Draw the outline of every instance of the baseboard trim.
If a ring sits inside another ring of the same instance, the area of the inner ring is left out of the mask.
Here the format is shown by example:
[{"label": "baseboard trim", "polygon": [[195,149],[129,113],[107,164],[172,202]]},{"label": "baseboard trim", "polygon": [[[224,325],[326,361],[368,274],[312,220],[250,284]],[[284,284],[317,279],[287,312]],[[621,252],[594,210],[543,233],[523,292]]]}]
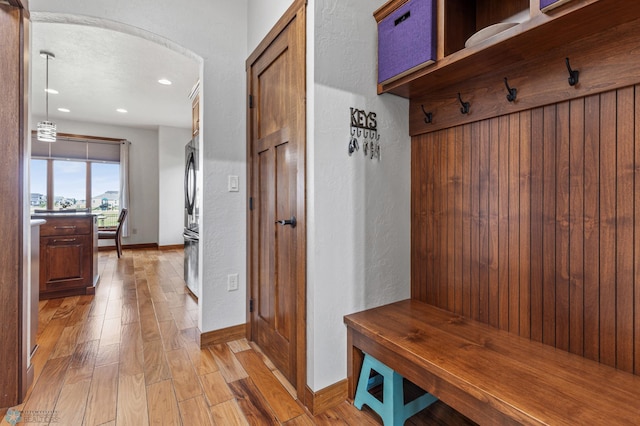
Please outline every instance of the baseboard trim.
[{"label": "baseboard trim", "polygon": [[[143,244],[138,244],[124,245],[122,246],[123,250],[126,249],[159,249],[159,247],[157,243],[145,243]],[[116,249],[115,245],[110,245],[108,246],[99,246],[98,250],[101,251],[115,250]]]},{"label": "baseboard trim", "polygon": [[246,337],[246,324],[242,324],[234,326],[202,333],[200,335],[200,347],[203,348],[209,346],[228,342],[241,339]]},{"label": "baseboard trim", "polygon": [[305,389],[305,401],[307,407],[313,415],[317,415],[337,406],[347,400],[348,390],[348,380],[345,379],[318,391],[314,393],[307,385]]},{"label": "baseboard trim", "polygon": [[173,245],[168,245],[158,246],[158,250],[169,250],[182,249],[184,248],[184,244],[177,244]]}]

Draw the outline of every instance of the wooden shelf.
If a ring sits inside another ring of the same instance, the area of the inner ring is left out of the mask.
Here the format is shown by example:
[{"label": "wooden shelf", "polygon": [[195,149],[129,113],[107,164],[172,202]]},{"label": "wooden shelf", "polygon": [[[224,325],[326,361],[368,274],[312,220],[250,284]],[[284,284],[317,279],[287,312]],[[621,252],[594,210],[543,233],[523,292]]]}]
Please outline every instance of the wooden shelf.
[{"label": "wooden shelf", "polygon": [[[382,85],[378,85],[378,94],[389,93],[411,99],[421,99],[427,97],[430,93],[482,75],[493,72],[536,57],[548,51],[611,28],[640,18],[640,2],[629,2],[617,0],[574,0],[546,14],[540,13],[539,9],[531,12],[532,18],[470,48],[464,48],[439,59],[436,63],[417,70],[395,81]],[[439,34],[444,34],[441,28]]]}]

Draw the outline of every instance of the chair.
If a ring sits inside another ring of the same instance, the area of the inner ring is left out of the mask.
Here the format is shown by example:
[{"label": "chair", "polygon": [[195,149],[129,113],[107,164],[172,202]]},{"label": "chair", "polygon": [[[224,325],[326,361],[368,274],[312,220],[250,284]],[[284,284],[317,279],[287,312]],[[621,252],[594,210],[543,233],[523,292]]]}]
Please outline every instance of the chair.
[{"label": "chair", "polygon": [[117,223],[117,228],[103,229],[98,231],[98,239],[111,239],[115,240],[115,242],[118,258],[120,258],[122,254],[121,235],[122,226],[125,219],[127,215],[127,209],[123,208],[120,213]]}]

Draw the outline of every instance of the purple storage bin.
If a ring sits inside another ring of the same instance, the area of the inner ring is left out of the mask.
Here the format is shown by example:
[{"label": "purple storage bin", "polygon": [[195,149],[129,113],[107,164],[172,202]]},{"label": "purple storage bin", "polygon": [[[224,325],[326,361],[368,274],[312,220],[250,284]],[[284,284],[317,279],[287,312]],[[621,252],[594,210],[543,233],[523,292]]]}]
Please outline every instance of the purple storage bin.
[{"label": "purple storage bin", "polygon": [[436,59],[436,20],[435,0],[410,0],[378,23],[378,82],[381,83],[399,77],[418,66]]}]

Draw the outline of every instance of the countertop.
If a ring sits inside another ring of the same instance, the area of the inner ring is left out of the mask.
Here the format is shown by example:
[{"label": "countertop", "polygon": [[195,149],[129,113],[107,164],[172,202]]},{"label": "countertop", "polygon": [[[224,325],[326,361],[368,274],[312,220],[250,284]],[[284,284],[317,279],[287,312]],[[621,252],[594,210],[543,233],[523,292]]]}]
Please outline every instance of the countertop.
[{"label": "countertop", "polygon": [[85,217],[96,216],[98,215],[90,212],[75,212],[58,211],[54,212],[49,212],[35,213],[31,215],[31,218],[34,219],[62,217]]}]

